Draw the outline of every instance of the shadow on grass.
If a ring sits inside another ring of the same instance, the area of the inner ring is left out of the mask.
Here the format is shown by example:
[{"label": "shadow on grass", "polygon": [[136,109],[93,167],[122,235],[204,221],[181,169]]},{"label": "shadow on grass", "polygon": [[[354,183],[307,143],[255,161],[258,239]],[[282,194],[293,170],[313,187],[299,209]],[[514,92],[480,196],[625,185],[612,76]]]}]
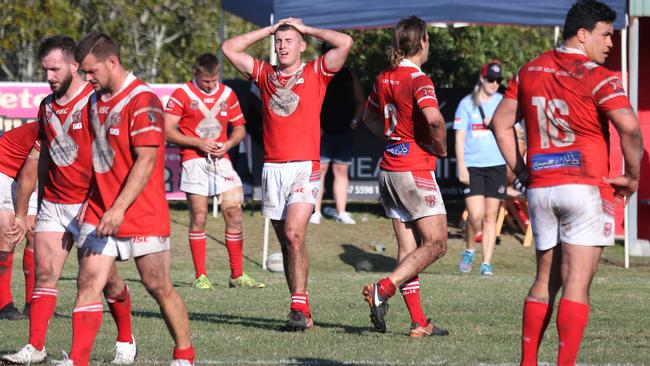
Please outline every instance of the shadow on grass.
[{"label": "shadow on grass", "polygon": [[[271,318],[251,317],[212,313],[206,313],[188,312],[190,321],[198,321],[223,324],[243,326],[258,329],[266,329],[271,331],[286,332],[285,327],[285,321]],[[339,329],[348,334],[360,334],[373,331],[372,327],[361,327],[348,325],[322,322],[317,320],[315,322],[315,328]],[[152,318],[163,318],[159,312],[141,311],[134,310],[131,315],[135,317]]]},{"label": "shadow on grass", "polygon": [[341,246],[344,252],[338,256],[344,263],[349,265],[357,271],[378,272],[390,272],[394,270],[397,264],[397,259],[381,254],[368,252],[352,244],[342,244]]}]

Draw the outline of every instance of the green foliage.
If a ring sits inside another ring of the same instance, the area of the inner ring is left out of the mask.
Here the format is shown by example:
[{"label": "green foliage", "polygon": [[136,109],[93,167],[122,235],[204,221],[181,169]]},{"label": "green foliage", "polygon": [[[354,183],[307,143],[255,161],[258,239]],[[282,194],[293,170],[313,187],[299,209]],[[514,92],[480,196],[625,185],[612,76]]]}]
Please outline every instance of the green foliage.
[{"label": "green foliage", "polygon": [[[551,48],[553,44],[553,31],[549,28],[536,28],[517,26],[469,26],[458,28],[445,28],[429,27],[430,44],[429,61],[423,65],[423,70],[431,76],[436,86],[448,88],[457,87],[470,87],[474,85],[478,77],[481,65],[498,58],[504,64],[504,77],[509,80],[523,64],[540,53]],[[381,30],[356,30],[348,33],[355,39],[355,44],[348,61],[349,66],[359,74],[363,85],[368,88],[378,73],[389,65],[384,50],[391,42],[391,28]]]},{"label": "green foliage", "polygon": [[[56,34],[65,34],[77,39],[94,30],[107,32],[120,44],[123,63],[140,77],[149,82],[179,82],[191,78],[191,67],[196,56],[205,52],[219,53],[221,10],[219,0],[116,0],[109,2],[98,0],[61,0],[25,1],[11,0],[0,6],[0,80],[41,81],[42,77],[36,52],[39,42],[45,37]],[[508,26],[470,26],[459,28],[429,28],[430,50],[429,61],[423,68],[432,78],[438,87],[471,87],[475,82],[481,65],[495,57],[503,61],[506,78],[510,78],[523,63],[552,46],[553,37],[552,29]],[[378,73],[388,65],[384,50],[390,43],[392,29],[348,31],[356,41],[348,63],[357,73],[367,89]],[[225,38],[252,30],[257,27],[233,15],[225,13]],[[249,50],[255,57],[268,58],[270,45],[267,40],[252,46]],[[308,59],[318,54],[319,40],[310,40],[310,46],[304,57]],[[224,79],[241,77],[229,63],[224,62]]]}]

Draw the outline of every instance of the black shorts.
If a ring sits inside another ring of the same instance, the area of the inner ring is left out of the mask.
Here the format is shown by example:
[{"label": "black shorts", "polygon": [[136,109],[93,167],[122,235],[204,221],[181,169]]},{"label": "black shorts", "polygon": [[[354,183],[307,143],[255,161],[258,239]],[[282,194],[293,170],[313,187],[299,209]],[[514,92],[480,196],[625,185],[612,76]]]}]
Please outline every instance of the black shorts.
[{"label": "black shorts", "polygon": [[505,199],[507,186],[507,174],[506,165],[498,165],[500,166],[482,167],[468,167],[470,184],[464,188],[463,192],[466,197],[477,195],[501,199]]}]

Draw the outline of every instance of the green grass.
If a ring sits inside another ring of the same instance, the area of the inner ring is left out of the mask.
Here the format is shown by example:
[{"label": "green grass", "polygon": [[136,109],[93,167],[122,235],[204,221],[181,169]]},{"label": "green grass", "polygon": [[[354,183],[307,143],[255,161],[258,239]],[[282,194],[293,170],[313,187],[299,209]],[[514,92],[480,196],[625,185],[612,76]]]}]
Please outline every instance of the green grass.
[{"label": "green grass", "polygon": [[[522,301],[534,276],[534,257],[532,248],[522,248],[517,236],[504,234],[495,254],[493,278],[482,278],[474,271],[468,275],[458,274],[457,265],[464,243],[452,234],[447,255],[420,276],[422,301],[426,313],[452,334],[448,337],[413,340],[406,337],[410,320],[401,296],[391,299],[387,334],[379,334],[372,329],[368,315],[368,308],[361,295],[362,285],[382,278],[395,265],[396,245],[389,221],[377,215],[375,206],[351,207],[358,225],[342,225],[326,219],[319,225],[310,225],[307,241],[310,259],[309,290],[316,329],[302,334],[280,332],[289,308],[289,294],[282,274],[275,274],[261,270],[263,220],[259,214],[245,213],[245,270],[254,277],[267,283],[270,287],[260,290],[227,289],[228,264],[223,239],[223,219],[210,218],[208,225],[208,275],[218,287],[215,291],[199,291],[191,288],[194,273],[186,238],[188,218],[185,204],[172,204],[173,257],[172,278],[188,308],[198,363],[215,364],[297,364],[304,365],[385,364],[464,365],[517,363],[519,358],[519,342]],[[627,270],[613,264],[622,261],[622,250],[618,247],[608,249],[592,288],[592,313],[578,360],[585,364],[650,364],[650,318],[648,314],[650,266],[648,259],[634,259],[632,268]],[[171,358],[172,343],[155,303],[137,282],[138,276],[132,260],[118,265],[119,271],[131,286],[134,332],[139,344],[139,364],[166,363]],[[0,321],[0,354],[14,351],[27,343],[28,321]],[[45,345],[56,359],[60,350],[69,351],[71,336],[70,318],[53,318]],[[106,363],[111,360],[116,331],[109,313],[105,312],[103,326],[97,338],[92,361]],[[76,265],[73,254],[65,268],[59,287],[58,311],[70,314],[75,292]],[[540,359],[548,363],[555,363],[557,342],[555,327],[550,325],[541,348]],[[17,307],[22,309],[23,289],[20,254],[15,257],[13,289]],[[373,263],[375,272],[354,272],[354,262],[364,258]],[[450,232],[455,235],[458,207],[450,206]],[[385,244],[386,252],[378,253],[373,250],[375,244]],[[276,239],[271,235],[271,252],[279,250]]]}]

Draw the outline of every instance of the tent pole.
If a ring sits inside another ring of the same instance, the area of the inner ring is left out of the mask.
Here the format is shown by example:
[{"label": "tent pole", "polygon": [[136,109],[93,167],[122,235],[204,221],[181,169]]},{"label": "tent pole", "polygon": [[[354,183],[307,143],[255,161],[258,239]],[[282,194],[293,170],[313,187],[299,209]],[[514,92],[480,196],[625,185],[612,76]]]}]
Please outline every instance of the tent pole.
[{"label": "tent pole", "polygon": [[[639,21],[638,17],[632,17],[630,25],[630,45],[629,50],[630,54],[629,61],[630,68],[629,73],[629,97],[633,110],[638,113],[638,69],[639,65],[638,60],[639,38]],[[635,193],[630,197],[625,210],[625,264],[625,268],[629,268],[629,248],[636,246],[637,242],[637,226],[638,222],[637,217],[638,212],[637,193]]]},{"label": "tent pole", "polygon": [[[267,217],[265,217],[264,222],[263,248],[262,268],[266,270],[266,263],[268,255],[269,237],[269,233],[270,219]],[[270,61],[269,59],[271,65],[276,65],[277,61],[277,56],[274,49],[274,35],[271,35],[270,40]],[[270,18],[270,24],[273,25],[274,23],[274,15],[275,14],[271,13]]]}]

